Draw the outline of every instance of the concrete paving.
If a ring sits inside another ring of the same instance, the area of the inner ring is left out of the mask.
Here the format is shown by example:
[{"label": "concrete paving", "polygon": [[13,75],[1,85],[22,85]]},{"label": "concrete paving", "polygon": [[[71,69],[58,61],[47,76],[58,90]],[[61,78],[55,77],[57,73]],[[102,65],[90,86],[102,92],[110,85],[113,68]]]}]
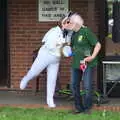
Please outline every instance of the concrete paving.
[{"label": "concrete paving", "polygon": [[[48,106],[46,104],[46,96],[45,94],[41,92],[37,93],[33,92],[29,92],[13,91],[0,91],[0,107],[8,106],[24,108],[42,108],[40,107],[48,108]],[[112,111],[116,111],[120,112],[120,98],[108,98],[109,101],[105,103],[100,105],[99,107],[95,105],[93,107],[94,110],[102,110],[103,112],[104,108],[106,110]],[[73,108],[73,100],[68,100],[68,97],[67,96],[63,96],[55,95],[55,102],[57,106],[55,109],[61,109],[72,110]]]},{"label": "concrete paving", "polygon": [[[0,104],[39,104],[43,105],[46,104],[46,95],[44,93],[40,92],[36,94],[37,93],[31,92],[24,92],[24,93],[17,91],[18,92],[14,91],[0,91]],[[55,96],[55,103],[59,106],[71,106],[72,102],[73,101],[70,101],[68,102],[67,98],[62,96]]]},{"label": "concrete paving", "polygon": [[[36,93],[32,92],[28,92],[14,91],[0,91],[0,104],[36,104],[45,105],[46,103],[46,97],[45,93],[41,92]],[[55,102],[57,106],[72,106],[73,102],[73,100],[68,100],[68,97],[67,96],[63,96],[55,95]],[[120,106],[120,98],[108,98],[108,102],[107,102],[103,104],[100,105],[102,106]]]},{"label": "concrete paving", "polygon": [[0,91],[0,104],[43,104],[44,100],[45,99],[40,97],[42,96],[35,95],[31,95],[27,94],[29,95],[25,94],[17,94],[17,92],[13,91]]}]

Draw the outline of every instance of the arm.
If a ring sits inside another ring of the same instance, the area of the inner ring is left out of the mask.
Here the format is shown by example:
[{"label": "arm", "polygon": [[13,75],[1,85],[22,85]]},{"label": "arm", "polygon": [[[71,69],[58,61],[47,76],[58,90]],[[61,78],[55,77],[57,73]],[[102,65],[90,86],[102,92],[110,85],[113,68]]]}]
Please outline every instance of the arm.
[{"label": "arm", "polygon": [[101,48],[101,44],[98,42],[94,48],[92,56],[93,59],[96,57],[99,52]]},{"label": "arm", "polygon": [[101,44],[98,42],[97,42],[94,48],[92,55],[85,58],[84,61],[87,62],[91,62],[98,54],[101,48]]}]

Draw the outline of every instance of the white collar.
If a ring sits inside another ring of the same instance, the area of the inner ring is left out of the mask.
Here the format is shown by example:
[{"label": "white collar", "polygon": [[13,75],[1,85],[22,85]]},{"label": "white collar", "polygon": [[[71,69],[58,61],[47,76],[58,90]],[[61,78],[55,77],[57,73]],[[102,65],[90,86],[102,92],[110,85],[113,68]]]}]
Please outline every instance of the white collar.
[{"label": "white collar", "polygon": [[56,26],[57,29],[59,33],[62,33],[62,29],[58,26]]}]

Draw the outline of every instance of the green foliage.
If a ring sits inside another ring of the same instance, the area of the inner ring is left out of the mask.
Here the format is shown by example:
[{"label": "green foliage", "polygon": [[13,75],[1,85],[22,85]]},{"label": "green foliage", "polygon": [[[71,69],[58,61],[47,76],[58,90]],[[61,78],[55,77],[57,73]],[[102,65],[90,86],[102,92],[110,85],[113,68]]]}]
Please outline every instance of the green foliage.
[{"label": "green foliage", "polygon": [[109,34],[108,35],[107,37],[112,39],[112,34],[111,33]]},{"label": "green foliage", "polygon": [[4,108],[0,108],[0,120],[88,120],[86,119],[91,120],[120,120],[120,113],[118,112],[110,112],[105,110],[101,111],[91,111],[93,112],[89,115],[85,114],[81,113],[83,114],[74,115],[70,113],[71,112],[67,110],[63,110],[47,109],[42,108],[32,109],[19,108],[7,107],[2,107]]}]

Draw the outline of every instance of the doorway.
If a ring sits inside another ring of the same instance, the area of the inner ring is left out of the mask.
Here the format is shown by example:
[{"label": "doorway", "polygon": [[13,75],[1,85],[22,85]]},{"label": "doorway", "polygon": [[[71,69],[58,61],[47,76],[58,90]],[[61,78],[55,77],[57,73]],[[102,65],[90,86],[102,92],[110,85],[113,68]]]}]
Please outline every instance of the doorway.
[{"label": "doorway", "polygon": [[8,57],[7,50],[8,52],[7,47],[8,49],[7,44],[7,0],[0,0],[0,86],[6,86],[7,84],[7,78],[8,74],[7,76],[8,71],[7,73],[8,69],[8,64],[7,55]]}]

